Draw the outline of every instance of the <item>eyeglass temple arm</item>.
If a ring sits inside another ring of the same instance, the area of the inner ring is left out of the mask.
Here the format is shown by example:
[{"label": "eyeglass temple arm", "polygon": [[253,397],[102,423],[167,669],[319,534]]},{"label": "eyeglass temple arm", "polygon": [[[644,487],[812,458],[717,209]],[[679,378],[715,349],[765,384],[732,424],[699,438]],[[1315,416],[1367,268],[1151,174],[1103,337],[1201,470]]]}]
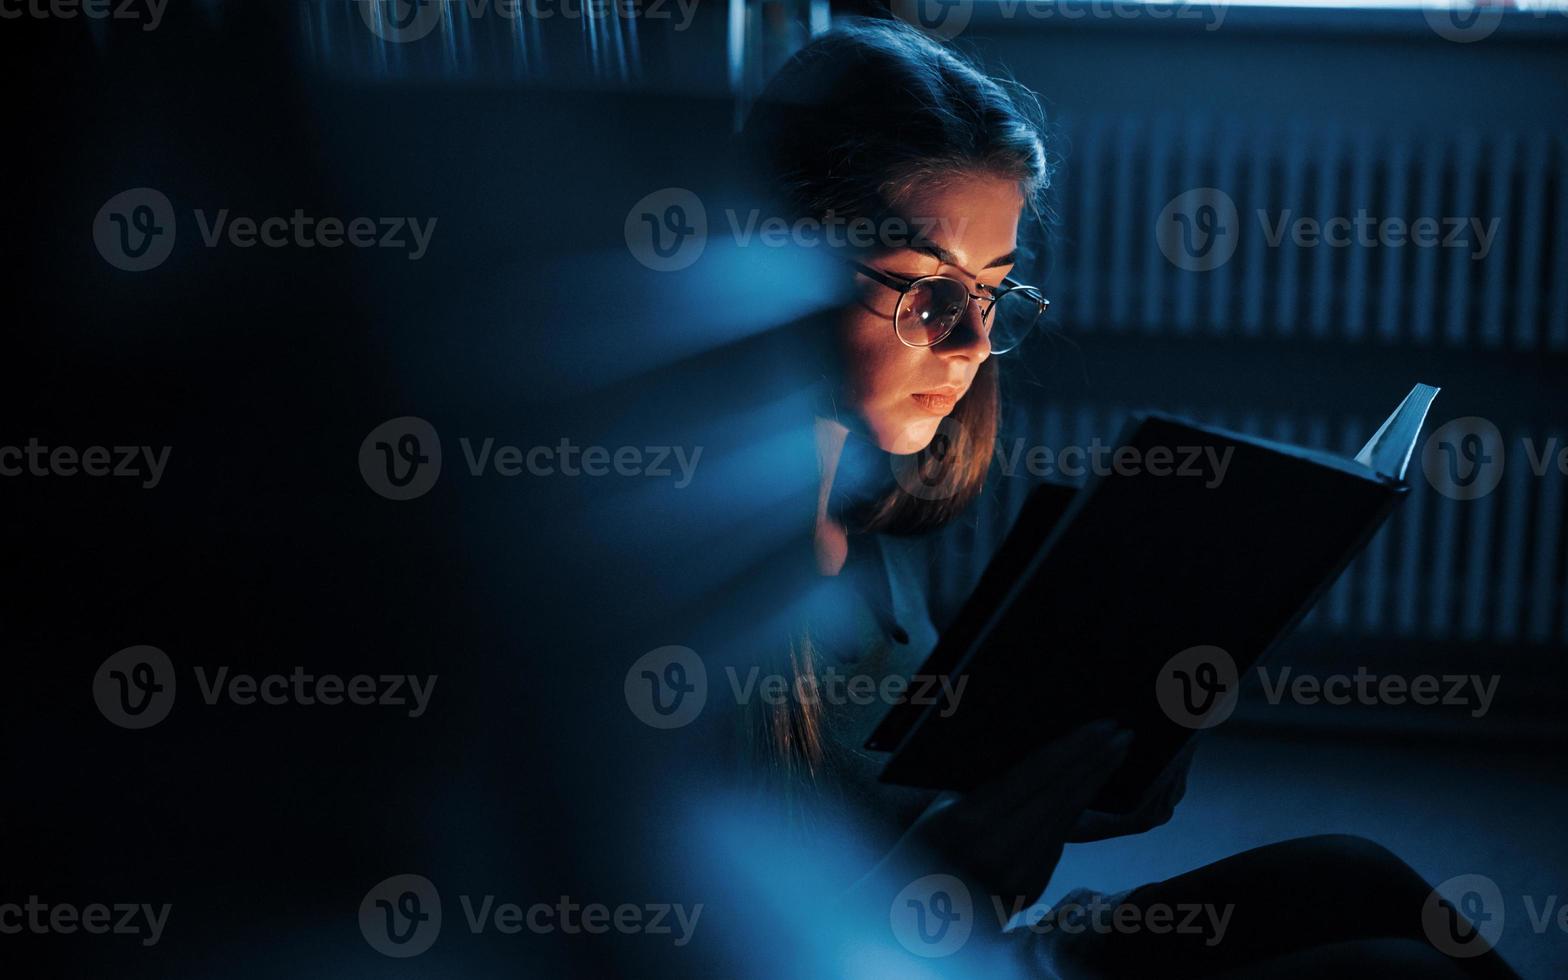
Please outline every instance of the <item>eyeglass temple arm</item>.
[{"label": "eyeglass temple arm", "polygon": [[874,281],[889,288],[901,291],[906,290],[914,281],[888,274],[852,259],[845,258],[845,262],[861,274]]}]

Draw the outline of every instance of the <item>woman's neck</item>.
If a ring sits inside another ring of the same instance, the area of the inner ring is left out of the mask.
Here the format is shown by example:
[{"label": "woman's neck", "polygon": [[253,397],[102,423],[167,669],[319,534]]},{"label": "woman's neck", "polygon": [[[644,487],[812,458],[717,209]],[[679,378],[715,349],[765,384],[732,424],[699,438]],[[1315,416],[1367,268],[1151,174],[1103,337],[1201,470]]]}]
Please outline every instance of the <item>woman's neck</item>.
[{"label": "woman's neck", "polygon": [[815,421],[815,434],[821,479],[816,514],[814,534],[814,547],[819,574],[827,576],[838,575],[847,560],[848,538],[846,527],[828,513],[828,502],[848,433],[844,424],[818,416]]}]

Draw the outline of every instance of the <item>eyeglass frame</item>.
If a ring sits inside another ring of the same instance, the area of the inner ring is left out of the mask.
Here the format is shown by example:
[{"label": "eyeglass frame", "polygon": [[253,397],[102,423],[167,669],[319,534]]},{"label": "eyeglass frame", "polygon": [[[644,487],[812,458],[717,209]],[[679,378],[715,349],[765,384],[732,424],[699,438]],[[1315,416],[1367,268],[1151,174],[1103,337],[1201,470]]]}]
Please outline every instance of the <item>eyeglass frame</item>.
[{"label": "eyeglass frame", "polygon": [[[916,349],[928,349],[937,346],[949,337],[966,315],[970,300],[989,300],[990,304],[982,313],[982,324],[989,317],[1002,296],[1017,290],[1025,290],[1033,296],[1039,305],[1034,320],[1030,326],[1031,331],[1050,308],[1050,300],[1036,287],[1025,284],[1006,275],[998,286],[982,285],[978,287],[991,291],[990,297],[970,292],[969,287],[953,276],[936,274],[911,278],[884,272],[853,259],[843,260],[861,274],[881,285],[899,292],[893,315],[895,337],[906,346]],[[897,326],[898,312],[907,293],[917,285],[931,279],[944,279],[958,284],[965,291],[966,305],[951,325],[938,337],[926,345],[911,343],[903,337]],[[990,353],[1000,355],[1016,349],[1017,344],[1002,351],[992,349]],[[990,333],[988,329],[986,337],[989,348]]]}]

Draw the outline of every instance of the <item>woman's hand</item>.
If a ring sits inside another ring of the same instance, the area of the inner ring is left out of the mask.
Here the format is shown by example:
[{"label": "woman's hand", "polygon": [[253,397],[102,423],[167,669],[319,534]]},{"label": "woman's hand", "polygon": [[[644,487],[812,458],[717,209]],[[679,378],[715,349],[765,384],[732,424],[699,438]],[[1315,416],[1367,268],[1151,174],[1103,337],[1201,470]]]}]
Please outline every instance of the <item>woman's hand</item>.
[{"label": "woman's hand", "polygon": [[1177,755],[1156,780],[1142,802],[1129,813],[1109,813],[1093,810],[1083,810],[1066,839],[1070,843],[1082,843],[1141,833],[1162,825],[1170,820],[1176,806],[1185,795],[1187,779],[1197,742],[1193,738]]},{"label": "woman's hand", "polygon": [[888,858],[913,867],[928,866],[930,871],[950,872],[991,896],[1032,901],[1044,890],[1080,813],[1126,757],[1132,735],[1108,720],[1088,724],[1042,746],[1002,776],[972,792],[963,795],[945,794],[932,804],[903,837]]}]

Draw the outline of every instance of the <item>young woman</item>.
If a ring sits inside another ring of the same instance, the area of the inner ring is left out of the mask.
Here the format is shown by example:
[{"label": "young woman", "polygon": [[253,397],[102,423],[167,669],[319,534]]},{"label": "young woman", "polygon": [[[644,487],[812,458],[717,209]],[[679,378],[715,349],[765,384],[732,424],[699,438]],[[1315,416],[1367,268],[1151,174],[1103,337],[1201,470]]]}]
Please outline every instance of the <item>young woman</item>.
[{"label": "young woman", "polygon": [[[820,484],[813,540],[817,575],[845,587],[818,595],[788,650],[789,669],[809,687],[831,673],[884,677],[914,673],[935,642],[923,570],[925,533],[948,523],[979,495],[990,465],[999,409],[998,361],[1034,328],[1045,305],[1040,292],[1012,278],[1023,232],[1038,225],[1050,169],[1036,103],[919,33],[892,22],[851,22],[814,39],[781,70],[750,115],[741,140],[756,174],[788,219],[862,220],[872,233],[831,265],[854,289],[831,327],[834,353],[816,423]],[[1088,812],[1084,807],[1126,753],[1130,736],[1108,722],[1089,726],[1044,747],[1004,779],[958,799],[878,784],[876,759],[859,749],[886,707],[845,698],[793,698],[757,718],[753,766],[779,777],[770,784],[798,822],[847,820],[885,848],[879,866],[845,873],[843,901],[886,912],[900,888],[919,875],[942,874],[965,884],[977,910],[1039,898],[1066,843],[1141,832],[1168,820],[1183,791],[1190,757],[1178,760],[1140,811],[1122,816]],[[1225,938],[1176,931],[1068,929],[1004,931],[979,910],[969,950],[1036,976],[1320,976],[1331,969],[1377,970],[1385,976],[1513,976],[1496,954],[1450,959],[1424,939],[1421,914],[1432,888],[1398,858],[1370,841],[1346,836],[1294,840],[1258,849],[1106,900],[1135,909],[1201,904],[1232,909]],[[1077,909],[1063,905],[1052,913],[1065,925]]]}]

